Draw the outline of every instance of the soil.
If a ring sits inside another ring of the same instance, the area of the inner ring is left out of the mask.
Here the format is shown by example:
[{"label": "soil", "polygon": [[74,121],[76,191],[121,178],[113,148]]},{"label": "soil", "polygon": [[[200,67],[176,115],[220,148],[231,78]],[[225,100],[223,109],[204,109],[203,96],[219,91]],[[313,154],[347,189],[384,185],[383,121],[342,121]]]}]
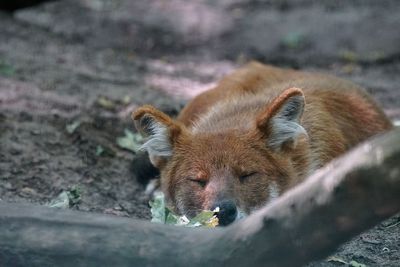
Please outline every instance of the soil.
[{"label": "soil", "polygon": [[[276,1],[244,0],[209,1],[205,0],[136,1],[122,0],[66,0],[47,3],[9,13],[0,13],[0,200],[10,202],[27,202],[46,204],[62,192],[77,186],[82,190],[80,203],[72,208],[84,211],[105,213],[149,220],[148,199],[130,168],[135,154],[118,146],[115,138],[124,135],[125,128],[135,132],[129,116],[131,111],[143,104],[151,104],[172,115],[176,114],[188,99],[212,86],[219,78],[244,62],[253,59],[280,66],[334,74],[362,85],[374,96],[391,119],[400,121],[400,3],[396,0],[331,1],[295,0]],[[395,216],[340,247],[330,260],[322,260],[309,266],[332,266],[343,265],[339,260],[371,266],[400,266],[400,216]],[[73,132],[66,129],[74,123],[77,127]]]}]

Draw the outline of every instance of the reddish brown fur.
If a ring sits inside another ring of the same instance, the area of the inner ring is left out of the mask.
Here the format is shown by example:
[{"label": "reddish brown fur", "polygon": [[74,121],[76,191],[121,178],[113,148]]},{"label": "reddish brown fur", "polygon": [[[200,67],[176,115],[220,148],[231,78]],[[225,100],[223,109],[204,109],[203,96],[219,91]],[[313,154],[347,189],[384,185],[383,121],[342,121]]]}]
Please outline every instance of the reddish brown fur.
[{"label": "reddish brown fur", "polygon": [[[146,115],[166,125],[173,151],[172,156],[160,158],[155,164],[160,168],[162,188],[170,205],[178,212],[192,216],[202,209],[210,209],[217,199],[232,198],[238,207],[247,212],[263,205],[271,198],[271,189],[277,188],[281,193],[301,181],[314,170],[322,166],[358,143],[376,134],[391,128],[392,124],[362,88],[350,82],[326,75],[281,69],[253,62],[241,68],[223,79],[216,88],[203,93],[195,98],[184,108],[175,121],[151,106],[140,107],[132,116],[136,122]],[[283,102],[295,95],[304,96],[306,102],[301,123],[308,134],[297,137],[296,142],[285,142],[280,149],[273,149],[266,144],[272,133],[272,117],[279,111]]]}]

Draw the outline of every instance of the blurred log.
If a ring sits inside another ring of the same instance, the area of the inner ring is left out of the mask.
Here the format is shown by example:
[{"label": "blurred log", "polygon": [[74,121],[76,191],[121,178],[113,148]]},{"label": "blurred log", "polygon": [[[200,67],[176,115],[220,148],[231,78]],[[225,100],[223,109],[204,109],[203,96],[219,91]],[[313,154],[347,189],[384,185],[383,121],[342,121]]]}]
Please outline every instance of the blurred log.
[{"label": "blurred log", "polygon": [[310,261],[323,258],[344,242],[400,211],[400,130],[395,130],[360,146],[316,173],[303,183],[285,194],[274,202],[243,220],[226,228],[208,229],[193,229],[155,224],[147,222],[96,214],[17,204],[0,203],[0,266],[300,266]]},{"label": "blurred log", "polygon": [[4,1],[0,1],[0,10],[10,11],[14,11],[18,9],[24,8],[36,5],[45,2],[54,1],[56,0],[6,0]]}]

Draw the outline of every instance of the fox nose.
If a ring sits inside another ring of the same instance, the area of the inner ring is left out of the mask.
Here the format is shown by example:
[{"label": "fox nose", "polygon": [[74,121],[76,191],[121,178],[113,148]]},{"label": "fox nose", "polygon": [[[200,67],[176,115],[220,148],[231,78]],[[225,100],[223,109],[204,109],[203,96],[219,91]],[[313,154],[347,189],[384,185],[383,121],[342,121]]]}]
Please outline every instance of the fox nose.
[{"label": "fox nose", "polygon": [[217,216],[219,223],[219,225],[224,226],[228,225],[234,221],[235,221],[237,214],[237,209],[235,204],[234,201],[230,200],[225,200],[218,202],[215,204],[213,209],[219,207],[219,213],[218,211]]}]

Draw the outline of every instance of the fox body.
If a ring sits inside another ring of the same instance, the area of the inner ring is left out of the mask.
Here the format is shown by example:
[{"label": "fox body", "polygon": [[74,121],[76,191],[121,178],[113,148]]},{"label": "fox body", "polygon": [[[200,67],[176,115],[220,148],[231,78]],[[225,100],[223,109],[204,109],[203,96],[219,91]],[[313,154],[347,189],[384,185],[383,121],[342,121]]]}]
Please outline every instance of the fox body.
[{"label": "fox body", "polygon": [[314,171],[362,141],[376,134],[391,128],[392,124],[366,92],[358,86],[350,82],[327,75],[282,69],[254,62],[248,64],[227,76],[214,88],[201,94],[188,103],[175,120],[151,106],[142,106],[132,114],[137,128],[148,139],[142,148],[147,151],[152,164],[160,170],[161,178],[161,188],[165,195],[168,205],[178,213],[193,216],[201,210],[212,210],[218,206],[220,224],[225,225],[235,220],[239,211],[249,213],[275,198],[301,181]]}]

